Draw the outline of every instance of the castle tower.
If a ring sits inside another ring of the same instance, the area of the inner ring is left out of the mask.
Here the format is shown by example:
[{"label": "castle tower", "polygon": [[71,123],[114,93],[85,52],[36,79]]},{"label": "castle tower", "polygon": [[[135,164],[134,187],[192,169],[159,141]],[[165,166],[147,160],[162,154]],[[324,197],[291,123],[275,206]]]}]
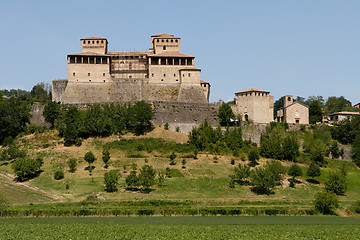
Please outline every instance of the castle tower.
[{"label": "castle tower", "polygon": [[152,48],[149,50],[151,50],[156,54],[168,51],[169,52],[179,52],[180,46],[180,38],[178,37],[174,37],[174,35],[167,34],[163,33],[155,35],[153,35],[151,36],[152,40]]},{"label": "castle tower", "polygon": [[89,38],[85,38],[81,39],[81,44],[82,52],[89,52],[101,54],[107,54],[107,48],[108,42],[106,38],[96,37],[87,37]]}]

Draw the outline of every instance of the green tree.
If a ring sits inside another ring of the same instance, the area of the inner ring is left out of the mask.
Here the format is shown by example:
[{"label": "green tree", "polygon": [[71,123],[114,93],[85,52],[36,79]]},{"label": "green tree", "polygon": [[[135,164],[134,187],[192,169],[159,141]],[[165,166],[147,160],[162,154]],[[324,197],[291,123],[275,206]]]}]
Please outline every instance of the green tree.
[{"label": "green tree", "polygon": [[112,170],[106,173],[105,172],[104,179],[105,187],[105,191],[110,192],[114,192],[118,190],[117,187],[119,179],[119,174],[117,170]]},{"label": "green tree", "polygon": [[350,110],[352,107],[352,105],[350,101],[346,99],[342,96],[338,97],[333,96],[328,98],[325,105],[327,114],[331,113],[338,112],[346,110]]},{"label": "green tree", "polygon": [[139,180],[139,184],[144,188],[142,189],[148,189],[155,184],[155,177],[156,173],[152,166],[148,165],[144,165],[140,170],[139,177],[138,175]]},{"label": "green tree", "polygon": [[293,177],[293,179],[294,181],[296,177],[301,176],[302,176],[302,171],[300,167],[296,164],[293,164],[289,169],[288,174]]},{"label": "green tree", "polygon": [[42,159],[38,158],[39,159],[21,158],[15,161],[12,165],[13,170],[19,181],[25,181],[30,179],[36,176],[38,173],[43,163]]},{"label": "green tree", "polygon": [[309,108],[309,122],[312,124],[314,124],[318,122],[322,122],[323,112],[322,106],[319,100],[314,100],[314,101],[310,103]]},{"label": "green tree", "polygon": [[19,133],[24,132],[26,125],[30,123],[31,113],[30,115],[31,106],[29,101],[24,100],[17,98],[11,98],[6,100],[0,101],[0,146],[6,137],[10,137],[15,138]]},{"label": "green tree", "polygon": [[340,150],[338,144],[339,143],[335,140],[333,141],[331,141],[330,150],[333,160],[335,157],[336,159],[340,157]]},{"label": "green tree", "polygon": [[45,121],[51,124],[51,128],[54,128],[55,124],[55,121],[59,118],[61,111],[61,106],[60,104],[53,101],[50,101],[45,105],[43,115],[45,119]]},{"label": "green tree", "polygon": [[151,120],[154,116],[154,112],[150,104],[143,102],[145,101],[142,101],[138,102],[133,106],[129,108],[129,116],[130,124],[132,128],[136,135],[141,135],[148,131],[152,130],[152,125]]},{"label": "green tree", "polygon": [[96,161],[96,158],[94,154],[90,151],[86,153],[84,157],[84,159],[88,164],[88,169],[90,176],[92,173],[93,168],[92,164]]},{"label": "green tree", "polygon": [[347,188],[346,180],[346,176],[340,172],[330,172],[327,177],[327,178],[325,182],[325,189],[328,191],[334,192],[337,195],[342,195],[346,192]]},{"label": "green tree", "polygon": [[57,180],[63,179],[64,177],[64,172],[62,170],[58,170],[56,171],[55,171],[54,175],[54,179]]},{"label": "green tree", "polygon": [[352,144],[352,146],[351,155],[352,159],[359,168],[360,166],[360,134],[356,136],[355,140]]},{"label": "green tree", "polygon": [[269,160],[271,161],[267,161],[264,167],[272,174],[275,180],[276,184],[276,185],[280,185],[284,174],[286,173],[286,169],[285,168],[280,162],[281,161],[273,160]]},{"label": "green tree", "polygon": [[34,101],[39,102],[43,104],[49,102],[47,101],[51,101],[51,95],[50,88],[49,84],[43,83],[39,83],[33,87],[31,91],[31,96],[33,97]]},{"label": "green tree", "polygon": [[299,154],[299,145],[300,147],[299,141],[296,135],[292,133],[290,133],[286,135],[286,136],[283,140],[282,145],[283,153],[282,155],[284,160],[295,161],[296,158]]},{"label": "green tree", "polygon": [[223,104],[219,107],[218,116],[220,123],[221,126],[229,126],[231,122],[232,119],[235,119],[235,116],[230,106],[230,104],[226,103],[221,103]]},{"label": "green tree", "polygon": [[69,166],[69,171],[72,173],[76,172],[77,164],[77,160],[74,158],[72,158],[68,160],[67,163],[68,168]]},{"label": "green tree", "polygon": [[356,136],[360,135],[360,116],[354,116],[350,118],[347,118],[339,122],[335,127],[331,128],[331,133],[332,137],[338,141],[343,144],[352,144],[354,141]]},{"label": "green tree", "polygon": [[233,174],[228,177],[230,177],[230,181],[232,181],[237,184],[242,185],[247,183],[246,179],[250,176],[250,167],[246,165],[239,164],[237,168],[236,166],[234,169],[234,173]]},{"label": "green tree", "polygon": [[132,170],[128,176],[127,175],[125,182],[126,180],[126,185],[130,188],[135,188],[139,186],[140,185],[139,183],[139,179],[136,173],[137,172],[133,170],[133,172]]},{"label": "green tree", "polygon": [[1,210],[9,206],[9,202],[7,198],[1,193],[0,194],[0,210]]},{"label": "green tree", "polygon": [[250,162],[250,165],[253,167],[257,165],[257,160],[261,159],[260,158],[259,154],[258,149],[254,148],[253,150],[252,148],[248,154],[248,158]]},{"label": "green tree", "polygon": [[333,193],[325,191],[326,192],[320,192],[316,194],[315,199],[313,202],[314,206],[316,211],[320,212],[323,214],[329,214],[331,213],[339,207],[339,202],[337,196]]},{"label": "green tree", "polygon": [[276,181],[274,176],[268,169],[263,167],[258,167],[260,168],[256,168],[251,172],[250,177],[250,181],[253,186],[253,191],[259,194],[268,194],[272,193],[272,189],[276,186]]},{"label": "green tree", "polygon": [[105,165],[104,164],[104,168],[108,168],[108,163],[110,159],[110,151],[109,153],[108,149],[104,149],[102,153],[102,159]]},{"label": "green tree", "polygon": [[321,174],[320,168],[315,162],[311,162],[311,163],[307,171],[307,176],[312,177],[314,180],[314,177],[320,176]]}]

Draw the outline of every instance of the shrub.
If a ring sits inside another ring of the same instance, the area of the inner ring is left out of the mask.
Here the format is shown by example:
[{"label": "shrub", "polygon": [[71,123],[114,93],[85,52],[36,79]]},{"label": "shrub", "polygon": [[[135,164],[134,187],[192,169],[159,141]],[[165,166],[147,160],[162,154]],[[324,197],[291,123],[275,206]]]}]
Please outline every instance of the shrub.
[{"label": "shrub", "polygon": [[293,164],[289,169],[288,173],[290,177],[291,175],[295,180],[295,177],[302,176],[302,171],[300,167],[296,164]]},{"label": "shrub", "polygon": [[106,149],[104,149],[102,153],[102,159],[105,165],[104,164],[104,168],[108,168],[108,163],[110,159],[110,154],[108,150]]},{"label": "shrub", "polygon": [[64,177],[64,172],[62,170],[58,170],[56,171],[55,171],[54,175],[54,179],[57,180],[63,179]]},{"label": "shrub", "polygon": [[19,158],[21,159],[18,159],[13,163],[12,168],[14,169],[14,173],[17,177],[19,181],[25,181],[37,175],[43,163],[42,159],[38,158],[39,159]]},{"label": "shrub", "polygon": [[359,200],[357,201],[352,204],[351,203],[350,210],[355,213],[360,214],[360,202]]},{"label": "shrub", "polygon": [[87,152],[84,157],[84,159],[89,165],[89,166],[93,163],[94,163],[96,159],[93,153],[90,151],[91,152]]},{"label": "shrub", "polygon": [[155,175],[156,173],[152,166],[148,165],[144,165],[140,170],[140,173],[138,177],[139,179],[139,183],[144,189],[148,189],[155,184]]},{"label": "shrub", "polygon": [[276,181],[274,176],[267,168],[261,167],[253,170],[250,175],[250,179],[251,183],[254,187],[251,189],[255,192],[259,194],[268,194],[272,193],[272,189],[276,186]]},{"label": "shrub", "polygon": [[251,149],[251,150],[248,155],[248,158],[250,162],[250,165],[253,167],[257,165],[257,162],[256,161],[260,159],[259,153],[257,149]]},{"label": "shrub", "polygon": [[273,176],[275,180],[277,185],[280,185],[284,174],[286,173],[286,169],[285,168],[280,162],[281,161],[274,160],[270,160],[269,162],[268,160],[264,167],[269,170],[272,175],[273,173]]},{"label": "shrub", "polygon": [[0,194],[0,210],[9,206],[9,202],[7,198],[1,193]]},{"label": "shrub", "polygon": [[336,195],[333,193],[325,191],[326,192],[320,192],[316,194],[315,199],[313,202],[314,206],[316,211],[320,212],[323,214],[329,214],[331,213],[338,208],[339,204],[339,202]]},{"label": "shrub", "polygon": [[312,162],[309,167],[307,171],[307,176],[312,177],[314,180],[314,177],[320,176],[321,174],[320,167],[314,162]]},{"label": "shrub", "polygon": [[164,125],[164,130],[169,130],[169,125],[170,125],[167,121]]},{"label": "shrub", "polygon": [[236,166],[234,169],[234,174],[230,175],[230,182],[239,183],[237,184],[242,185],[248,182],[246,180],[250,175],[250,167],[246,165],[239,164],[237,168]]},{"label": "shrub", "polygon": [[68,168],[69,166],[69,171],[72,173],[76,172],[77,164],[77,160],[73,158],[72,158],[67,161]]},{"label": "shrub", "polygon": [[129,175],[126,177],[125,181],[127,186],[131,188],[133,188],[139,186],[139,179],[136,173],[136,171],[131,171]]},{"label": "shrub", "polygon": [[105,187],[105,191],[110,192],[114,192],[118,190],[117,187],[119,178],[119,174],[117,170],[112,170],[106,173],[105,172],[104,179]]},{"label": "shrub", "polygon": [[346,178],[342,173],[338,172],[330,172],[325,182],[325,189],[334,193],[337,195],[342,195],[346,192],[347,188],[346,182]]},{"label": "shrub", "polygon": [[180,127],[178,125],[175,129],[176,132],[180,132]]},{"label": "shrub", "polygon": [[232,164],[230,165],[235,165],[235,159],[231,159],[230,163]]}]

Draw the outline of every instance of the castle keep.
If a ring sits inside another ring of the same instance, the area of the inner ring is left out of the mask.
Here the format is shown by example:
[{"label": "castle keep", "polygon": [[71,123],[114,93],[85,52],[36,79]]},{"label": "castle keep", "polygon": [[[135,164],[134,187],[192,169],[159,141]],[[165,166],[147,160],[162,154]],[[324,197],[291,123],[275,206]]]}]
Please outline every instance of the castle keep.
[{"label": "castle keep", "polygon": [[157,101],[191,103],[208,103],[210,90],[210,84],[200,80],[200,69],[194,66],[194,57],[180,52],[180,38],[169,34],[159,34],[151,36],[152,47],[147,51],[121,52],[108,52],[108,43],[107,39],[98,37],[81,38],[81,53],[70,54],[67,56],[68,64],[68,79],[60,79],[54,80],[52,85],[53,101],[60,102],[64,104],[84,104],[118,102],[132,102],[144,100],[152,102]]}]

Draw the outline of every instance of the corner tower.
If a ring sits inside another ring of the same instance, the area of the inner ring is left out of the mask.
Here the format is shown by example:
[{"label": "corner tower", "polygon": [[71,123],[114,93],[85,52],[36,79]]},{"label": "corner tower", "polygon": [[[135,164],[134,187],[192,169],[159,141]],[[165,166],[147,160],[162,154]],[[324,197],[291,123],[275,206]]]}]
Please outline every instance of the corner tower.
[{"label": "corner tower", "polygon": [[171,52],[179,52],[180,48],[180,38],[178,37],[174,37],[174,35],[167,34],[163,33],[155,35],[153,35],[151,36],[152,40],[152,48],[149,50],[152,50],[154,54],[156,54],[168,51]]},{"label": "corner tower", "polygon": [[107,52],[108,42],[106,38],[96,37],[87,37],[89,38],[85,38],[81,39],[81,44],[82,52],[89,52],[101,54],[107,54]]}]

